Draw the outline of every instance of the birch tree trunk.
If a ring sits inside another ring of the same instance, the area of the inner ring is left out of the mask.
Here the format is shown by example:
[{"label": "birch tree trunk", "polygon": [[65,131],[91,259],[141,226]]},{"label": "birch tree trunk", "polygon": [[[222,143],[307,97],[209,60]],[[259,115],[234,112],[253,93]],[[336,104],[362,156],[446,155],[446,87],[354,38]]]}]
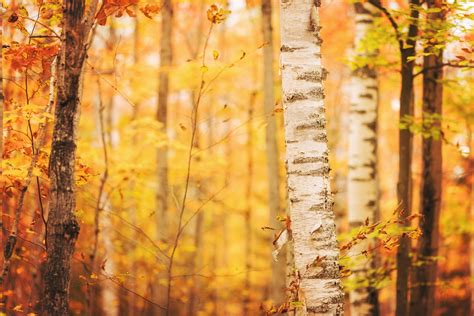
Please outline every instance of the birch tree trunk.
[{"label": "birch tree trunk", "polygon": [[343,302],[344,296],[341,289],[338,260],[339,251],[336,239],[336,230],[329,184],[329,172],[323,86],[322,85],[323,70],[321,64],[319,13],[320,2],[309,0],[283,0],[281,4],[281,53],[283,100],[285,119],[285,132],[288,185],[294,249],[295,265],[300,277],[299,300],[304,302],[304,315],[341,315],[343,311]]},{"label": "birch tree trunk", "polygon": [[[436,139],[431,136],[422,139],[422,176],[420,206],[420,227],[422,234],[418,242],[418,253],[417,260],[419,264],[415,266],[413,274],[413,291],[411,298],[410,315],[434,315],[436,303],[435,298],[438,248],[439,240],[439,220],[441,208],[442,190],[442,142],[441,138]],[[443,91],[443,51],[434,48],[435,43],[430,42],[430,46],[425,48],[424,66],[423,81],[423,120],[431,120],[433,115],[442,115]],[[427,14],[427,23],[440,23],[444,18],[445,13],[441,11]],[[427,0],[428,8],[441,8],[441,3],[434,0]],[[440,121],[434,124],[441,129]],[[437,33],[433,30],[433,36]]]},{"label": "birch tree trunk", "polygon": [[[375,70],[366,66],[354,70],[351,77],[352,93],[349,117],[350,121],[349,128],[349,146],[348,153],[349,157],[348,186],[348,220],[351,228],[360,228],[368,218],[370,223],[374,223],[377,217],[378,207],[377,166],[377,117],[378,95],[378,83],[377,74]],[[354,261],[352,277],[359,287],[350,292],[351,315],[371,315],[378,314],[377,309],[376,291],[370,285],[366,285],[369,278],[368,271],[375,266],[374,254],[370,252],[368,260],[361,253],[372,245],[371,241],[367,240],[353,247],[351,251]],[[354,47],[356,55],[367,58],[373,58],[375,53],[362,50],[363,41],[373,26],[376,8],[368,3],[355,3],[355,40]]]},{"label": "birch tree trunk", "polygon": [[80,80],[83,66],[86,56],[87,44],[97,4],[96,0],[91,1],[89,13],[85,14],[85,0],[71,0],[64,3],[64,25],[58,75],[58,91],[50,159],[49,163],[50,189],[49,215],[47,222],[47,258],[45,266],[44,283],[44,313],[50,315],[69,315],[68,301],[70,277],[70,264],[80,228],[74,213],[76,204],[74,175],[77,128],[80,100]]},{"label": "birch tree trunk", "polygon": [[[269,209],[270,227],[278,228],[281,224],[276,218],[281,212],[279,185],[280,184],[279,167],[279,158],[277,142],[277,134],[276,119],[274,113],[274,105],[275,101],[274,92],[273,50],[272,6],[271,0],[262,0],[262,27],[264,44],[263,49],[263,59],[264,63],[263,78],[264,109],[266,124],[266,149],[268,180],[268,201]],[[278,261],[272,260],[272,269],[271,298],[274,304],[279,305],[285,301],[286,275],[286,267],[285,258],[281,255]]]}]

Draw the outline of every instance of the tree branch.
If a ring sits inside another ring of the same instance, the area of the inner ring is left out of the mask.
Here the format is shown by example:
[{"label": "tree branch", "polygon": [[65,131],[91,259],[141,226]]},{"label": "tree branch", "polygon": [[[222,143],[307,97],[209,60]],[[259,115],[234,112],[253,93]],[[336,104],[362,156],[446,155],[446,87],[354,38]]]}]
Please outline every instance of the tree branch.
[{"label": "tree branch", "polygon": [[437,69],[447,67],[457,68],[472,69],[474,68],[474,64],[463,65],[447,62],[449,63],[444,63],[440,65],[425,67],[421,70],[413,75],[413,77],[416,77],[421,74],[428,70]]},{"label": "tree branch", "polygon": [[368,2],[378,9],[379,10],[386,16],[394,30],[397,41],[399,45],[400,53],[403,49],[403,42],[401,34],[398,28],[398,24],[395,20],[393,16],[387,8],[386,8],[382,5],[380,0],[369,0]]}]

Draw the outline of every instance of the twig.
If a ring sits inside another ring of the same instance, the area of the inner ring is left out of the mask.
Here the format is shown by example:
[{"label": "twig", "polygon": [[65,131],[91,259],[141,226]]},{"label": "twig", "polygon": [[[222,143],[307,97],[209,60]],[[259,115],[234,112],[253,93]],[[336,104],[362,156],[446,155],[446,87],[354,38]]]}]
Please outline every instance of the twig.
[{"label": "twig", "polygon": [[[174,257],[179,244],[180,237],[182,232],[182,223],[186,205],[189,188],[192,159],[192,153],[194,146],[194,142],[197,130],[197,115],[203,92],[204,88],[204,80],[205,72],[201,70],[200,86],[196,102],[193,107],[191,115],[192,127],[191,137],[188,154],[186,173],[185,186],[179,215],[178,228],[169,260],[167,284],[166,315],[169,315],[172,283],[172,272],[174,261]],[[211,22],[203,49],[202,63],[202,67],[205,67],[205,60],[208,43],[214,24]]]},{"label": "twig", "polygon": [[[28,168],[25,182],[20,190],[20,194],[17,206],[15,210],[15,215],[12,228],[4,248],[4,261],[0,277],[0,284],[2,284],[5,278],[8,273],[12,255],[15,248],[18,234],[18,228],[20,220],[20,217],[28,189],[33,177],[33,171],[38,161],[40,155],[41,149],[46,141],[47,121],[40,123],[38,128],[39,134],[39,142],[36,147],[36,152],[35,149],[33,135],[30,124],[28,122],[32,145],[32,158]],[[57,58],[55,58],[51,66],[50,92],[49,101],[43,113],[50,113],[52,109],[52,105],[54,104],[54,95],[55,73]],[[26,77],[24,92],[25,91],[27,98],[27,102],[29,102],[29,98],[27,84],[27,75]],[[40,200],[41,214],[43,222],[45,222],[43,205]],[[38,190],[41,200],[41,195],[39,183],[39,179],[37,179]],[[33,27],[32,32],[35,31]],[[46,230],[46,224],[45,226],[45,232]]]},{"label": "twig", "polygon": [[[98,92],[98,100],[99,106],[98,110],[99,120],[99,132],[102,146],[104,163],[105,165],[103,174],[100,180],[99,190],[97,198],[95,210],[94,215],[94,235],[93,246],[92,251],[90,255],[90,264],[91,272],[94,273],[95,271],[95,260],[97,255],[98,245],[100,230],[100,213],[102,209],[101,203],[103,198],[104,189],[108,178],[108,158],[107,143],[105,138],[105,134],[103,114],[104,108],[102,100],[102,94],[100,82],[99,78],[97,78]],[[90,287],[88,289],[87,306],[90,314],[91,313],[93,293]]]},{"label": "twig", "polygon": [[422,74],[426,71],[428,70],[441,68],[446,67],[459,68],[470,69],[474,68],[474,65],[470,64],[466,65],[463,65],[451,63],[447,62],[449,63],[444,63],[439,65],[427,67],[423,67],[423,69],[413,75],[413,77],[417,77],[417,76]]},{"label": "twig", "polygon": [[380,1],[381,0],[369,0],[369,3],[376,7],[378,9],[386,16],[394,30],[397,41],[398,42],[400,51],[404,50],[402,37],[397,23],[392,15],[388,10],[388,9],[383,6],[382,5]]},{"label": "twig", "polygon": [[90,63],[86,60],[86,62],[97,75],[108,85],[121,96],[122,96],[127,103],[134,108],[137,106],[122,92],[112,83],[106,78],[102,76],[102,74]]}]

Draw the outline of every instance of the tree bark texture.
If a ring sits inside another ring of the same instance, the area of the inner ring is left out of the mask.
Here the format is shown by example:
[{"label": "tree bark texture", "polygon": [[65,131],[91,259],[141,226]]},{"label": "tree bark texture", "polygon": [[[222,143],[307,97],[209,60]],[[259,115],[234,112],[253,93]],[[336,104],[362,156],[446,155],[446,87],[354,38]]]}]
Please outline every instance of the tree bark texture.
[{"label": "tree bark texture", "polygon": [[[161,13],[161,30],[160,53],[160,65],[158,95],[158,103],[156,117],[157,121],[162,124],[162,129],[163,133],[167,134],[169,82],[169,71],[172,64],[172,39],[173,17],[173,5],[171,0],[164,0]],[[169,228],[170,222],[168,214],[168,185],[168,146],[164,145],[159,147],[157,151],[157,189],[156,193],[157,237],[167,241],[169,240]],[[160,302],[163,306],[167,306],[166,297],[166,288],[155,284],[152,289],[155,302]],[[153,311],[157,316],[164,312],[153,305]]]},{"label": "tree bark texture", "polygon": [[[169,86],[169,69],[172,63],[172,35],[173,9],[171,0],[164,0],[162,9],[160,53],[160,65],[158,95],[158,104],[156,116],[157,121],[162,124],[162,131],[167,134],[167,121]],[[157,173],[157,190],[156,194],[157,210],[157,235],[161,238],[167,239],[169,234],[168,229],[169,224],[168,211],[168,146],[160,146],[157,153],[157,164],[158,168]]]},{"label": "tree bark texture", "polygon": [[[418,0],[413,0],[409,3],[414,6],[411,10],[410,15],[410,22],[408,30],[407,38],[403,43],[401,49],[401,76],[400,109],[399,115],[400,121],[407,116],[413,116],[414,112],[414,76],[413,71],[415,63],[409,58],[415,56],[416,52],[416,37],[418,33],[418,22],[419,12],[416,6],[420,5]],[[411,214],[412,194],[412,171],[411,173],[413,138],[411,132],[407,129],[400,129],[399,134],[399,170],[397,188],[397,197],[399,206],[401,210],[399,214],[399,219],[403,222],[402,227],[410,226],[404,219]],[[409,290],[408,288],[411,265],[410,255],[411,243],[409,237],[405,235],[400,238],[398,250],[397,251],[397,270],[396,293],[396,316],[405,316],[408,314]]]},{"label": "tree bark texture", "polygon": [[[418,264],[414,269],[410,311],[410,315],[433,315],[436,306],[435,297],[438,247],[439,241],[439,218],[441,209],[442,189],[442,142],[441,138],[436,139],[430,136],[422,139],[422,167],[420,209],[421,218],[419,223],[422,234],[418,242],[418,253],[417,258]],[[423,89],[423,120],[431,120],[433,115],[442,115],[443,91],[443,50],[436,50],[432,45],[425,48],[425,53],[430,55],[424,56]],[[444,17],[444,12],[427,13],[428,22],[442,21]],[[428,8],[442,8],[439,0],[427,0]],[[435,122],[436,127],[441,128],[440,122]]]},{"label": "tree bark texture", "polygon": [[[356,229],[364,225],[367,218],[371,224],[376,221],[378,210],[377,154],[377,118],[378,96],[378,80],[376,71],[368,66],[364,66],[353,71],[351,78],[352,92],[349,117],[350,121],[349,128],[349,147],[348,152],[349,156],[348,189],[348,218],[350,227]],[[370,253],[368,259],[360,254],[374,244],[368,239],[351,248],[351,252],[354,256],[354,262],[352,278],[361,285],[350,293],[351,315],[378,315],[377,294],[375,289],[369,285],[365,285],[370,278],[368,274],[371,269],[375,267],[374,253]],[[363,42],[373,26],[376,15],[376,8],[368,3],[355,3],[355,40],[354,44],[355,54],[367,58],[374,58],[376,53],[363,50]]]},{"label": "tree bark texture", "polygon": [[80,228],[75,216],[75,209],[76,205],[74,172],[75,164],[77,127],[80,102],[80,81],[83,65],[86,57],[87,43],[97,2],[92,0],[90,11],[85,15],[85,0],[67,0],[64,4],[64,26],[59,60],[58,85],[56,109],[50,159],[49,163],[50,189],[49,213],[47,223],[47,258],[45,269],[44,312],[49,315],[69,315],[68,303],[70,276],[70,265]]},{"label": "tree bark texture", "polygon": [[303,315],[339,315],[343,313],[343,302],[344,296],[341,289],[338,260],[339,251],[336,239],[335,217],[333,213],[330,187],[323,84],[322,86],[323,70],[321,63],[319,11],[320,2],[309,0],[283,0],[281,4],[281,57],[283,100],[285,120],[286,161],[287,167],[292,236],[294,241],[294,251],[295,265],[300,279],[299,300],[304,303]]}]

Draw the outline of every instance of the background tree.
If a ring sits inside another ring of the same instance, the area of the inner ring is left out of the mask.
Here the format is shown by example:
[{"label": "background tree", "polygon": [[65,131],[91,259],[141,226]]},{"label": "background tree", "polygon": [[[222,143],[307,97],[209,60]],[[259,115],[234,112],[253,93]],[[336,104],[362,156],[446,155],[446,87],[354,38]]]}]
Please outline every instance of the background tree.
[{"label": "background tree", "polygon": [[[162,132],[167,136],[168,122],[169,75],[173,57],[172,44],[173,16],[173,4],[171,0],[163,1],[161,21],[160,57],[160,63],[158,93],[156,119],[161,124]],[[156,190],[157,224],[156,228],[157,232],[156,236],[161,239],[167,241],[169,237],[169,225],[170,225],[168,200],[169,196],[168,169],[168,144],[162,144],[158,147],[157,156],[157,186]],[[165,305],[169,303],[164,299],[166,296],[165,291],[158,290],[160,286],[159,281],[151,285],[154,295],[154,301],[161,302]],[[156,314],[163,312],[154,306],[152,311]]]},{"label": "background tree", "polygon": [[442,199],[442,145],[440,119],[442,115],[443,93],[443,49],[438,48],[445,38],[443,38],[443,24],[445,14],[442,2],[429,0],[427,4],[428,12],[426,16],[426,37],[429,38],[424,48],[425,57],[423,59],[423,126],[430,129],[439,128],[430,135],[423,133],[422,148],[422,174],[420,206],[420,226],[422,234],[419,240],[417,261],[418,265],[414,267],[413,278],[413,291],[411,297],[410,313],[414,315],[433,314],[436,306],[435,293],[437,274],[437,261],[439,238],[439,221]]},{"label": "background tree", "polygon": [[[350,123],[349,127],[348,196],[348,216],[349,226],[353,229],[359,229],[368,220],[371,224],[379,220],[378,211],[377,150],[377,110],[379,97],[377,72],[371,60],[376,59],[376,51],[371,50],[365,42],[374,26],[374,21],[378,13],[377,9],[369,3],[354,3],[355,15],[354,68],[352,75],[352,100],[349,112]],[[355,289],[350,293],[351,313],[357,315],[378,315],[377,292],[370,280],[370,270],[375,268],[376,254],[373,250],[368,255],[369,259],[357,255],[368,249],[375,247],[373,241],[368,240],[351,249],[355,257],[353,278],[355,283]]]},{"label": "background tree", "polygon": [[[408,4],[410,12],[407,19],[408,28],[406,34],[401,33],[399,26],[391,13],[383,6],[379,0],[370,0],[369,2],[379,9],[389,20],[393,28],[398,45],[400,57],[401,77],[399,121],[402,122],[406,117],[413,116],[414,112],[414,71],[418,30],[419,8],[420,2],[417,0],[410,0]],[[399,160],[397,190],[398,203],[400,210],[400,216],[401,227],[410,225],[405,219],[411,214],[412,200],[412,160],[413,142],[411,132],[407,129],[400,129],[399,134]],[[396,315],[399,316],[407,315],[409,304],[409,278],[411,266],[410,254],[411,244],[409,237],[406,235],[401,238],[397,253],[397,268]]]},{"label": "background tree", "polygon": [[[274,88],[274,73],[273,69],[274,57],[273,33],[272,20],[272,5],[271,0],[262,0],[261,6],[262,18],[262,31],[264,44],[263,49],[263,79],[264,107],[266,122],[265,138],[266,146],[268,181],[268,200],[270,223],[271,227],[277,228],[281,225],[277,217],[281,215],[281,209],[279,163],[278,143],[277,140],[278,135],[276,118],[274,112],[275,105]],[[271,298],[277,304],[282,304],[285,300],[285,293],[286,283],[285,279],[286,271],[285,257],[280,254],[280,260],[272,262],[272,269]]]},{"label": "background tree", "polygon": [[[163,3],[161,25],[160,54],[160,64],[158,94],[158,102],[156,116],[158,122],[162,125],[162,129],[165,134],[168,127],[168,108],[169,86],[169,74],[173,56],[172,47],[173,13],[173,4],[170,0]],[[167,240],[169,222],[168,215],[168,147],[163,145],[159,147],[157,157],[158,172],[157,191],[157,224],[158,236]]]}]

